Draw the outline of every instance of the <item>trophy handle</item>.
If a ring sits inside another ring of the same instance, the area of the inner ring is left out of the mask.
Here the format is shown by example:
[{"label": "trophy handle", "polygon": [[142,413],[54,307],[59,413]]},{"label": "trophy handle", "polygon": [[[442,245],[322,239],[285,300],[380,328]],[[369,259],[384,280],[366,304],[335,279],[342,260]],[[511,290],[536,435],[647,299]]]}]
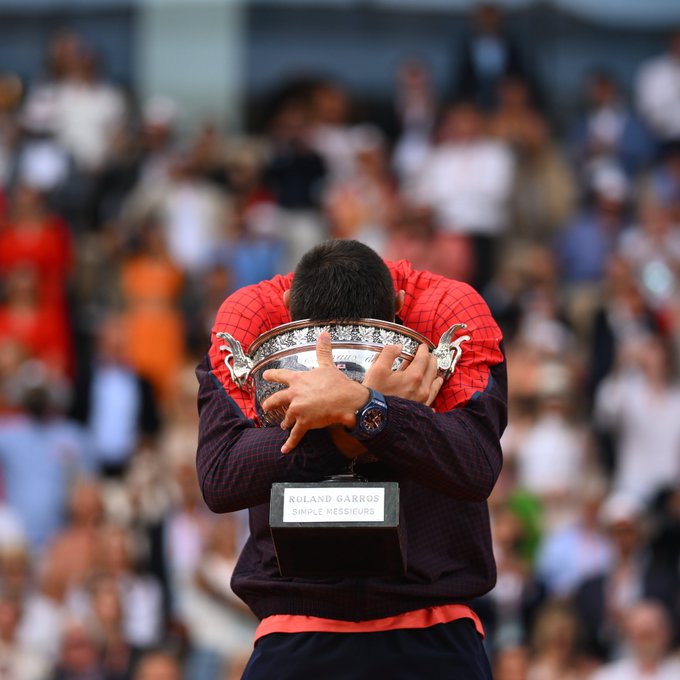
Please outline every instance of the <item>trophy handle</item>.
[{"label": "trophy handle", "polygon": [[224,362],[229,371],[233,381],[239,388],[250,391],[250,386],[249,379],[251,370],[253,366],[253,361],[245,354],[239,341],[228,333],[224,332],[220,332],[215,335],[228,343],[219,347],[220,351],[226,352]]},{"label": "trophy handle", "polygon": [[462,349],[461,344],[466,341],[471,340],[469,335],[460,336],[453,341],[453,336],[460,330],[468,328],[466,324],[460,323],[452,326],[443,334],[437,347],[432,353],[437,359],[438,370],[445,380],[452,374],[459,359],[462,354]]}]

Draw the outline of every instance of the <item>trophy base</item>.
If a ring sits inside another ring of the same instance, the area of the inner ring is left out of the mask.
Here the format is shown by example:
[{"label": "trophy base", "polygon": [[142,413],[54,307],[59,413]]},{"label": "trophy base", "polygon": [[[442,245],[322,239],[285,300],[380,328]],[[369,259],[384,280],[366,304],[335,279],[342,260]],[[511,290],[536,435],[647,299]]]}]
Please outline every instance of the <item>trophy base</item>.
[{"label": "trophy base", "polygon": [[405,540],[399,522],[399,488],[396,482],[373,482],[359,481],[351,475],[341,475],[331,481],[312,483],[274,483],[271,490],[270,527],[281,575],[285,577],[315,577],[394,576],[404,574],[406,565]]}]

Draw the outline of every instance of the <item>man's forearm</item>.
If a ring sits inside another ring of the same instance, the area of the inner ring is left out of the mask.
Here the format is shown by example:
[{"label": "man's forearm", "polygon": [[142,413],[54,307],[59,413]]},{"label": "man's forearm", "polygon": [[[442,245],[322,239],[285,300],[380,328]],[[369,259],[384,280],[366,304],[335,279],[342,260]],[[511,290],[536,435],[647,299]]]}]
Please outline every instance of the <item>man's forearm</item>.
[{"label": "man's forearm", "polygon": [[502,466],[502,455],[499,439],[506,424],[505,364],[491,368],[491,378],[488,388],[474,396],[466,405],[445,413],[436,413],[426,406],[396,397],[388,397],[389,418],[388,425],[382,434],[373,441],[365,442],[367,449],[382,461],[420,484],[459,500],[472,501],[485,501],[492,490]]},{"label": "man's forearm", "polygon": [[207,505],[215,512],[228,512],[269,502],[272,482],[293,481],[317,481],[325,476],[343,471],[347,462],[334,446],[328,433],[322,430],[310,431],[292,453],[283,456],[280,450],[288,435],[279,428],[256,428],[253,422],[245,418],[238,407],[212,373],[208,364],[205,360],[197,370],[199,382],[199,437],[197,455],[197,467],[200,485]]}]

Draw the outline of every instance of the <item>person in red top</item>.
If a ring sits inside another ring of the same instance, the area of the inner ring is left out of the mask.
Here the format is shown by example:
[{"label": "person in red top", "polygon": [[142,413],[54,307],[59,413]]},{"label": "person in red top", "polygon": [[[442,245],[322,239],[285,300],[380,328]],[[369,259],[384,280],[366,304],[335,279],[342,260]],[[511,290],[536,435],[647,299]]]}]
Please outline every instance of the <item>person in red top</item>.
[{"label": "person in red top", "polygon": [[[411,268],[408,262],[384,263],[372,250],[355,241],[330,241],[311,250],[303,257],[294,273],[239,290],[224,301],[215,321],[211,351],[198,368],[200,425],[197,465],[203,496],[213,512],[229,512],[249,507],[251,533],[234,572],[231,586],[261,620],[254,651],[243,678],[306,678],[318,674],[326,678],[421,678],[426,676],[471,679],[491,677],[481,641],[482,628],[468,601],[491,590],[496,578],[486,501],[500,472],[502,457],[499,440],[506,423],[507,403],[506,375],[501,333],[480,296],[470,286]],[[345,471],[349,457],[356,459],[356,468],[366,479],[398,481],[407,541],[407,570],[403,576],[323,579],[285,578],[280,575],[268,525],[270,488],[273,482],[314,481]],[[309,372],[269,371],[264,377],[288,386],[267,400],[263,408],[288,407],[283,429],[259,427],[251,397],[234,385],[215,334],[226,331],[240,341],[245,351],[259,334],[293,319],[349,319],[362,317],[399,321],[436,343],[453,323],[466,323],[469,339],[453,375],[443,385],[432,358],[423,347],[406,370],[393,373],[390,368],[399,348],[386,347],[361,385],[350,380],[333,365],[329,337],[322,333],[317,348],[320,367]],[[386,409],[385,426],[368,438],[356,435],[357,415],[371,395],[381,397]]]},{"label": "person in red top", "polygon": [[42,300],[38,274],[30,265],[19,266],[7,272],[4,282],[4,299],[0,307],[0,340],[10,340],[18,343],[25,355],[42,361],[57,375],[63,377],[72,375],[74,361],[72,341],[69,329],[63,314],[52,305],[44,304]]},{"label": "person in red top", "polygon": [[11,199],[11,214],[7,225],[0,230],[0,276],[5,276],[10,271],[21,266],[30,265],[35,271],[38,277],[41,301],[45,305],[52,308],[55,313],[66,315],[66,285],[73,264],[72,239],[67,225],[63,219],[49,212],[43,197],[38,190],[28,185],[19,185],[14,189]]}]

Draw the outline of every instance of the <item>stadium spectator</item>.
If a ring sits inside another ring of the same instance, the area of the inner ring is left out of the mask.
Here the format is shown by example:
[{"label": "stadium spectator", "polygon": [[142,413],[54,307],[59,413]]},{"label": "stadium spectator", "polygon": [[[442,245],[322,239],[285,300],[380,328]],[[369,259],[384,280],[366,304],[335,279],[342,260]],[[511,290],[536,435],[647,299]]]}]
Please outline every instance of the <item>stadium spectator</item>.
[{"label": "stadium spectator", "polygon": [[680,674],[680,661],[667,653],[671,638],[671,625],[667,614],[662,605],[656,602],[642,601],[632,606],[625,614],[625,637],[630,651],[625,658],[608,664],[592,676],[592,680],[637,680],[644,677],[653,680],[671,680]]},{"label": "stadium spectator", "polygon": [[665,602],[673,602],[677,579],[674,574],[663,565],[653,562],[646,541],[647,529],[644,522],[644,506],[633,497],[622,494],[610,495],[602,506],[600,518],[611,538],[613,551],[613,560],[610,567],[600,574],[586,580],[576,592],[573,601],[580,619],[587,651],[605,659],[619,656],[624,648],[623,632],[625,628],[626,612],[641,598]]},{"label": "stadium spectator", "polygon": [[600,384],[595,400],[595,418],[599,425],[612,432],[616,440],[616,460],[612,485],[615,490],[622,491],[649,502],[667,485],[675,483],[680,479],[680,423],[674,414],[680,413],[680,391],[674,357],[674,348],[662,339],[653,336],[622,348],[617,369]]},{"label": "stadium spectator", "polygon": [[503,18],[500,8],[490,3],[481,3],[472,14],[472,33],[465,43],[458,58],[460,65],[455,94],[459,97],[469,98],[486,111],[491,110],[498,104],[499,88],[504,77],[508,75],[525,75],[525,70],[517,44],[507,33],[503,24]]},{"label": "stadium spectator", "polygon": [[77,378],[72,413],[73,417],[84,425],[89,433],[93,454],[101,474],[105,476],[119,477],[125,473],[135,452],[147,441],[156,436],[160,427],[159,409],[152,385],[135,371],[129,362],[125,320],[119,315],[112,314],[101,321],[96,333],[94,354],[90,362],[83,366]]},{"label": "stadium spectator", "polygon": [[569,135],[570,154],[582,173],[588,174],[592,171],[593,165],[604,161],[612,163],[621,169],[630,177],[635,177],[651,163],[655,156],[656,151],[654,139],[643,122],[639,118],[635,112],[625,101],[614,76],[601,69],[591,74],[585,83],[587,109],[581,117],[576,120]]},{"label": "stadium spectator", "polygon": [[64,525],[66,502],[70,480],[92,470],[92,461],[84,433],[77,424],[64,418],[60,411],[65,396],[59,392],[59,385],[53,380],[45,367],[38,364],[24,364],[19,377],[17,401],[22,411],[0,418],[0,460],[8,505],[19,515],[31,547],[36,551],[41,551]]},{"label": "stadium spectator", "polygon": [[657,136],[660,142],[667,142],[680,138],[680,31],[677,31],[670,37],[667,52],[641,65],[637,75],[636,94],[638,108],[648,124]]},{"label": "stadium spectator", "polygon": [[484,121],[480,111],[472,104],[457,104],[446,111],[439,131],[438,140],[413,187],[412,200],[433,208],[438,228],[441,232],[470,239],[474,254],[474,285],[481,291],[490,280],[496,264],[497,244],[507,227],[509,218],[508,206],[514,175],[514,167],[512,157],[506,145],[491,138],[484,132]]}]

